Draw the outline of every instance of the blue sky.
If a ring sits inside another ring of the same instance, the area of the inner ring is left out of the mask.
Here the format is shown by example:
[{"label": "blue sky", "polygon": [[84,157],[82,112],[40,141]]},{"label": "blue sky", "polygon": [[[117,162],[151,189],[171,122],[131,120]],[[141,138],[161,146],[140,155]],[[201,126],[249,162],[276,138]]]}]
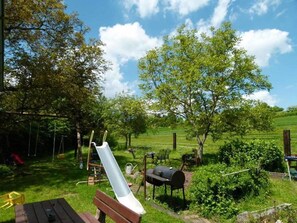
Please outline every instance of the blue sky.
[{"label": "blue sky", "polygon": [[210,26],[218,27],[225,21],[231,21],[233,28],[237,30],[242,39],[241,44],[250,54],[255,56],[256,61],[261,68],[263,74],[268,76],[273,88],[270,92],[264,91],[257,92],[249,97],[264,101],[271,105],[285,108],[297,105],[297,54],[296,50],[297,36],[297,0],[168,0],[63,0],[67,7],[67,12],[77,12],[80,19],[92,30],[87,34],[87,38],[101,39],[104,43],[105,57],[112,63],[111,70],[104,74],[105,81],[105,96],[112,97],[119,92],[128,91],[139,95],[137,62],[148,50],[161,45],[163,36],[171,34],[182,24],[186,24],[201,31],[207,31]]}]

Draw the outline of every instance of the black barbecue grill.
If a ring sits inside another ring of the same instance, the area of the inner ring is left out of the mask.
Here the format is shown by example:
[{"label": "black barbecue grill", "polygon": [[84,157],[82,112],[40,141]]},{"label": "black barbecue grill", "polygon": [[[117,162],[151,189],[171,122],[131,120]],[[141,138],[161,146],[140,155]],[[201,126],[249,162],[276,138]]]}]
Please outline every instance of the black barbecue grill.
[{"label": "black barbecue grill", "polygon": [[178,189],[182,189],[184,202],[185,202],[185,198],[184,187],[185,177],[184,173],[180,170],[175,169],[171,167],[159,166],[157,166],[153,169],[148,169],[146,173],[146,181],[149,183],[153,185],[153,200],[154,198],[155,190],[155,186],[160,186],[164,184],[165,188],[165,195],[166,193],[166,186],[169,185],[171,189],[171,198],[172,196],[172,191]]}]

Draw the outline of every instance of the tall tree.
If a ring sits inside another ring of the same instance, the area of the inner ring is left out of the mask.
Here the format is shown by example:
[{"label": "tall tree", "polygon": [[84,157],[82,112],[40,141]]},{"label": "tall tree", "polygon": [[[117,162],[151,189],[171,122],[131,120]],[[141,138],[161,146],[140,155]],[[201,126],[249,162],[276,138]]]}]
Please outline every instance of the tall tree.
[{"label": "tall tree", "polygon": [[5,66],[5,84],[7,89],[11,89],[14,91],[6,91],[1,97],[1,106],[2,110],[7,111],[11,110],[15,111],[37,113],[56,113],[65,116],[72,120],[77,131],[77,136],[78,150],[80,155],[81,141],[81,135],[84,128],[83,123],[92,122],[96,121],[85,118],[95,117],[91,113],[95,110],[90,107],[96,106],[98,101],[102,99],[101,88],[102,78],[101,74],[107,69],[107,63],[103,58],[102,43],[99,41],[86,41],[84,35],[88,30],[78,18],[76,14],[69,14],[65,13],[66,5],[60,0],[51,0],[39,1],[31,0],[25,1],[7,0],[5,3],[5,50],[6,57]]},{"label": "tall tree", "polygon": [[[245,50],[239,47],[240,39],[232,28],[230,23],[225,23],[218,29],[210,28],[211,35],[207,35],[203,33],[199,34],[197,30],[181,26],[174,36],[165,36],[163,46],[149,51],[139,62],[139,75],[141,82],[140,87],[147,97],[158,109],[162,109],[168,112],[184,119],[186,124],[186,129],[190,135],[196,137],[199,150],[199,158],[202,163],[203,150],[205,142],[210,134],[215,140],[220,137],[225,131],[235,131],[239,133],[245,133],[251,129],[270,129],[270,117],[257,124],[253,120],[257,118],[253,115],[250,108],[254,107],[253,101],[244,99],[243,95],[248,95],[258,90],[267,89],[272,88],[266,76],[262,75],[260,69],[256,64],[253,57],[248,55]],[[243,120],[250,125],[245,126]],[[264,108],[262,105],[262,112]]]},{"label": "tall tree", "polygon": [[86,32],[87,28],[83,26],[82,22],[73,14],[69,15],[64,12],[66,7],[61,0],[49,0],[41,1],[29,0],[27,1],[5,0],[5,25],[4,29],[5,39],[5,85],[6,89],[15,91],[13,92],[6,92],[6,95],[17,100],[13,105],[16,106],[13,110],[21,111],[25,110],[28,111],[46,109],[43,107],[49,104],[51,83],[50,82],[54,77],[53,73],[56,71],[56,62],[58,59],[58,55],[63,55],[71,44],[75,41],[77,35]]},{"label": "tall tree", "polygon": [[100,83],[102,82],[101,75],[104,72],[108,69],[106,61],[103,58],[103,52],[101,49],[102,43],[99,41],[95,41],[87,44],[83,40],[79,41],[62,56],[57,64],[59,70],[54,89],[57,98],[54,102],[54,107],[60,114],[64,114],[70,118],[75,124],[77,134],[78,156],[81,160],[81,141],[83,130],[87,124],[90,128],[92,122],[97,122],[91,118],[97,118],[91,115],[96,110],[101,110],[98,107],[104,99],[100,87]]},{"label": "tall tree", "polygon": [[147,114],[145,109],[144,104],[141,100],[133,96],[125,95],[119,95],[115,98],[110,100],[107,106],[105,114],[105,125],[115,133],[125,138],[126,142],[125,145],[127,149],[131,144],[131,135],[137,136],[142,133],[146,132],[147,126]]}]

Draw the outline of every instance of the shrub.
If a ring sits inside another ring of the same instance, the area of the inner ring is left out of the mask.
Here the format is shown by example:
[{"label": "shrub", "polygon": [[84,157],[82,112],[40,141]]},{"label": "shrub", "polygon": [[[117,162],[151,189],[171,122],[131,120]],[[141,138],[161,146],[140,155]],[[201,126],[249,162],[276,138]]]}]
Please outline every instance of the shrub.
[{"label": "shrub", "polygon": [[0,177],[8,176],[13,174],[13,173],[9,167],[5,165],[1,165],[0,163]]},{"label": "shrub", "polygon": [[228,165],[238,165],[243,167],[253,165],[255,165],[268,171],[284,171],[283,155],[280,149],[272,142],[268,142],[261,140],[255,140],[251,142],[244,142],[237,139],[232,141],[225,144],[219,148],[219,160],[224,163]]},{"label": "shrub", "polygon": [[190,188],[190,195],[196,210],[205,217],[215,216],[222,216],[226,218],[230,218],[239,212],[238,211],[235,205],[236,201],[240,200],[252,195],[258,195],[261,189],[269,186],[267,172],[255,168],[251,168],[247,171],[242,171],[241,167],[228,166],[225,164],[214,164],[212,165],[204,166],[198,169],[193,175],[192,182]]}]

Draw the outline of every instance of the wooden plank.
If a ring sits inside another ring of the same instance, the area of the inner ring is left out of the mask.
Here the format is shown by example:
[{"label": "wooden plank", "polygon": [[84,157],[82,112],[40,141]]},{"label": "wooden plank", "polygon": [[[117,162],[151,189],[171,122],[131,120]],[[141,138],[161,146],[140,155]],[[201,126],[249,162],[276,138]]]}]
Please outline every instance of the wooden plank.
[{"label": "wooden plank", "polygon": [[141,216],[112,198],[104,193],[98,190],[97,190],[95,196],[93,200],[94,204],[102,211],[111,218],[117,222],[140,222]]},{"label": "wooden plank", "polygon": [[59,200],[56,200],[51,202],[54,207],[55,211],[59,217],[61,221],[61,222],[66,223],[71,222],[71,218],[65,213],[64,208],[58,201]]},{"label": "wooden plank", "polygon": [[[34,222],[36,219],[36,222],[48,222],[48,218],[45,210],[42,205],[42,202],[34,202],[36,203],[28,204],[29,207],[33,207],[34,213],[34,214],[28,210],[26,210],[28,217],[30,223],[31,223],[31,218],[35,217]],[[57,218],[56,221],[58,223],[60,223],[60,220],[59,222]],[[25,207],[26,209],[26,204]]]},{"label": "wooden plank", "polygon": [[27,216],[28,222],[37,223],[38,223],[38,221],[37,217],[35,213],[34,206],[31,204],[25,204],[24,206],[24,210]]},{"label": "wooden plank", "polygon": [[15,222],[18,223],[27,223],[28,221],[27,216],[24,210],[24,206],[22,205],[16,205],[15,208]]},{"label": "wooden plank", "polygon": [[43,210],[46,217],[47,217],[49,223],[49,214],[55,215],[54,216],[53,218],[56,220],[53,222],[64,222],[60,219],[62,218],[58,215],[60,214],[56,212],[56,206],[55,208],[56,200],[45,200],[47,201],[42,201],[38,203],[41,205],[41,206]]},{"label": "wooden plank", "polygon": [[130,220],[133,222],[135,222],[139,221],[140,215],[120,203],[104,193],[98,190],[96,192],[96,198],[100,198],[102,200],[111,208],[118,211],[121,215]]},{"label": "wooden plank", "polygon": [[[114,209],[112,209],[109,205],[105,203],[101,200],[96,198],[94,198],[94,204],[101,210],[99,211],[105,213],[107,215],[116,222],[129,223],[130,223],[130,221],[124,217],[120,214],[119,215],[118,210]],[[99,213],[101,214],[103,213]]]},{"label": "wooden plank", "polygon": [[85,213],[80,213],[79,215],[83,220],[85,223],[97,223],[99,222],[92,214],[88,212],[83,212]]},{"label": "wooden plank", "polygon": [[[74,210],[67,202],[64,198],[60,198],[58,199],[57,200],[57,204],[59,204],[61,208],[62,207],[64,211],[63,210],[64,216],[65,218],[63,220],[61,219],[63,223],[66,222],[64,223],[69,222],[65,220],[70,218],[71,222],[80,223],[84,223],[84,222]],[[67,214],[68,218],[66,218],[65,213]]]},{"label": "wooden plank", "polygon": [[80,217],[66,201],[64,198],[60,198],[58,199],[50,200],[32,203],[22,205],[18,205],[15,207],[16,223],[22,223],[26,222],[35,223],[42,223],[49,222],[48,216],[47,214],[48,210],[51,210],[55,217],[55,223],[85,223]]}]

